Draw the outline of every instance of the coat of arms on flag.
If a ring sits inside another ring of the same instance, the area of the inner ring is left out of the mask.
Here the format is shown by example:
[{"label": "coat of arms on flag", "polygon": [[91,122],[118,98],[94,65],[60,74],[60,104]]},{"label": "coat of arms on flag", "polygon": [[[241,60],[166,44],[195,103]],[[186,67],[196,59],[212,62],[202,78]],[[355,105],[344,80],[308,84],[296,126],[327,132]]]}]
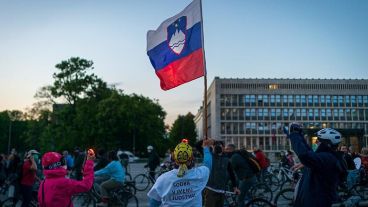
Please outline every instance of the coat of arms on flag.
[{"label": "coat of arms on flag", "polygon": [[177,54],[178,55],[182,52],[185,46],[186,40],[186,24],[187,20],[185,16],[183,16],[178,19],[167,28],[168,38],[169,46],[173,52]]}]

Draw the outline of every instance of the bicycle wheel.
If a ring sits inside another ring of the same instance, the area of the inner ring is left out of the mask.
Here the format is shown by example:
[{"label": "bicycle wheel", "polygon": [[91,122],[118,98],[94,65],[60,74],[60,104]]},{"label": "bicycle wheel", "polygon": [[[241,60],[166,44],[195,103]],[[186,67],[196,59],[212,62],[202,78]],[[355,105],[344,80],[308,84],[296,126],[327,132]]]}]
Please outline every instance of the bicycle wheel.
[{"label": "bicycle wheel", "polygon": [[132,177],[130,173],[126,172],[125,179],[127,181],[132,181]]},{"label": "bicycle wheel", "polygon": [[271,188],[272,192],[274,192],[278,190],[280,186],[280,182],[278,178],[276,178],[278,177],[272,174],[268,174],[263,177],[263,182]]},{"label": "bicycle wheel", "polygon": [[96,207],[96,200],[95,198],[90,195],[92,194],[86,193],[81,193],[72,197],[72,202],[74,206],[92,207]]},{"label": "bicycle wheel", "polygon": [[251,187],[248,192],[252,199],[258,198],[262,198],[269,201],[272,201],[273,195],[272,191],[267,185],[263,183],[259,183]]},{"label": "bicycle wheel", "polygon": [[129,181],[131,182],[127,182],[124,184],[124,188],[128,191],[135,195],[136,195],[136,191],[137,191],[135,184],[135,182],[133,181]]},{"label": "bicycle wheel", "polygon": [[138,175],[134,177],[133,181],[135,182],[135,186],[138,191],[143,191],[147,189],[149,187],[150,183],[149,178],[144,174],[138,174]]},{"label": "bicycle wheel", "polygon": [[16,207],[18,202],[21,202],[15,198],[7,198],[6,200],[2,201],[0,206],[3,207]]},{"label": "bicycle wheel", "polygon": [[277,207],[284,207],[293,206],[293,202],[294,190],[293,188],[287,188],[282,190],[276,195],[275,200],[275,202],[274,202]]},{"label": "bicycle wheel", "polygon": [[123,190],[124,191],[120,191],[117,196],[117,202],[118,206],[127,207],[138,207],[138,200],[136,196],[130,192]]},{"label": "bicycle wheel", "polygon": [[245,203],[245,207],[277,207],[274,205],[269,201],[265,199],[261,198],[257,198],[250,200],[246,205]]}]

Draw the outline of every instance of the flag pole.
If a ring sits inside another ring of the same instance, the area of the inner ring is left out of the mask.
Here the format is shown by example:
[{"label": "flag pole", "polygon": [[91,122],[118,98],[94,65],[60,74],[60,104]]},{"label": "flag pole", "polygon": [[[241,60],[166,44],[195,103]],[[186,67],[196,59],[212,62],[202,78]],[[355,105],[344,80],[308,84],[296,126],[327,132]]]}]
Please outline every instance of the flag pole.
[{"label": "flag pole", "polygon": [[202,0],[199,0],[200,2],[201,21],[201,36],[202,46],[203,56],[204,74],[204,100],[202,112],[203,120],[203,133],[204,139],[207,139],[208,137],[208,132],[207,128],[208,124],[207,115],[207,76],[206,61],[205,57],[204,40],[204,32],[203,19],[202,4]]}]

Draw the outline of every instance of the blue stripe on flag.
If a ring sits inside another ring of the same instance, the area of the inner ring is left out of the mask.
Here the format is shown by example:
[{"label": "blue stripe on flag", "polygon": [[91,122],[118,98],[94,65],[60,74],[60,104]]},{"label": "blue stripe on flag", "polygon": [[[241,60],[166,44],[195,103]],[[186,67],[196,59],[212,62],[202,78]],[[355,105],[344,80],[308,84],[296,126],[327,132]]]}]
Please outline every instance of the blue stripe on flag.
[{"label": "blue stripe on flag", "polygon": [[185,46],[183,50],[180,55],[175,54],[169,47],[168,45],[168,41],[166,40],[147,52],[148,55],[152,64],[156,71],[161,69],[165,67],[171,63],[188,55],[194,51],[202,47],[201,34],[201,22],[198,22],[191,28],[187,30],[186,37],[186,41]]}]

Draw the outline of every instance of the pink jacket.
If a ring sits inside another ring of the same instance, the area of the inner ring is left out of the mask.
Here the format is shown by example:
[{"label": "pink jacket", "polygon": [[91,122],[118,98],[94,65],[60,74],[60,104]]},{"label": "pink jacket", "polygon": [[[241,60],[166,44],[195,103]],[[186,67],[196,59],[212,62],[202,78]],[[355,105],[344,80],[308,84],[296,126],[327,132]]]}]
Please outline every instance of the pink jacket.
[{"label": "pink jacket", "polygon": [[[44,170],[45,179],[40,185],[38,193],[38,199],[40,207],[66,207],[73,206],[71,199],[72,195],[90,190],[94,181],[93,160],[87,160],[84,167],[84,171],[83,180],[80,181],[71,179],[65,178],[67,172],[64,168],[60,168],[52,170]],[[42,190],[44,190],[44,197],[43,199]],[[44,198],[44,203],[42,202]]]}]

